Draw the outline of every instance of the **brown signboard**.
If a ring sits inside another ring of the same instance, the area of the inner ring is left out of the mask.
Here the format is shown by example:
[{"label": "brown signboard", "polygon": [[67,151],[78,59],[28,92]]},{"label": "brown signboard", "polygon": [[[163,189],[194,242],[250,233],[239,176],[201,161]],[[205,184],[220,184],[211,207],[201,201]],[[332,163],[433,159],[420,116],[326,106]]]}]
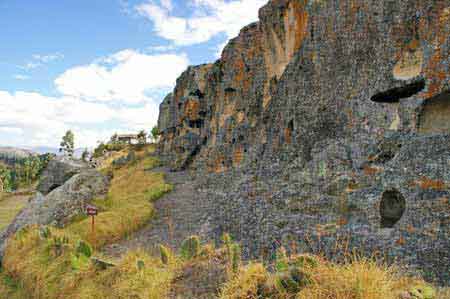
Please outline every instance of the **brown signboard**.
[{"label": "brown signboard", "polygon": [[88,216],[96,216],[98,214],[98,210],[97,207],[90,205],[88,205],[86,209],[86,212]]}]

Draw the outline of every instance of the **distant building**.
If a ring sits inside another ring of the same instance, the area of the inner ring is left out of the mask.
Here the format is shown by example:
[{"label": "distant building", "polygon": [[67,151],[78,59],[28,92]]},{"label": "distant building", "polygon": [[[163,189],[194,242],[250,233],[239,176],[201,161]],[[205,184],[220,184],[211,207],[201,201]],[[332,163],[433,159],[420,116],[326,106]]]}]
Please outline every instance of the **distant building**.
[{"label": "distant building", "polygon": [[119,143],[133,144],[137,144],[139,143],[139,139],[137,134],[122,134],[117,136],[117,139]]}]

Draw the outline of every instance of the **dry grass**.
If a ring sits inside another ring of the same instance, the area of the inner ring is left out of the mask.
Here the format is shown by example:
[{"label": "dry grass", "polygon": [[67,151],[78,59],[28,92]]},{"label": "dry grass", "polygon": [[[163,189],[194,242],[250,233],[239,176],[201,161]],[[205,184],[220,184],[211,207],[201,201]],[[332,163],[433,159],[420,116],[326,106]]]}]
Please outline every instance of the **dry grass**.
[{"label": "dry grass", "polygon": [[95,204],[99,207],[101,211],[95,220],[95,235],[91,231],[91,218],[86,218],[81,220],[68,226],[67,230],[80,236],[97,248],[109,243],[120,240],[128,234],[138,229],[152,217],[153,213],[152,201],[156,200],[166,193],[172,190],[172,186],[164,183],[164,174],[145,171],[158,163],[153,157],[146,157],[139,161],[133,165],[114,170],[114,176],[106,199],[101,199],[95,200]]},{"label": "dry grass", "polygon": [[[147,171],[160,163],[155,159],[147,155],[148,148],[136,153],[137,160],[121,168],[113,170],[113,177],[107,199],[98,199],[94,201],[101,211],[96,218],[95,235],[91,231],[90,218],[80,219],[63,229],[50,228],[52,238],[41,237],[38,227],[31,227],[17,233],[8,243],[3,263],[6,275],[2,276],[4,283],[0,282],[0,297],[7,292],[11,295],[7,298],[30,299],[28,298],[47,299],[72,298],[164,298],[174,271],[168,266],[164,266],[158,261],[140,252],[130,253],[115,267],[100,271],[89,262],[85,263],[81,268],[74,267],[72,262],[78,240],[86,240],[96,248],[119,240],[140,227],[153,216],[152,200],[156,200],[165,193],[171,190],[171,186],[165,183],[163,174]],[[68,238],[67,242],[57,250],[53,237]],[[13,284],[4,281],[20,281],[21,288],[14,288]]]},{"label": "dry grass", "polygon": [[17,214],[25,205],[29,196],[23,195],[15,195],[0,193],[0,231],[7,227],[11,222]]},{"label": "dry grass", "polygon": [[312,283],[298,294],[297,299],[320,299],[324,298],[331,299],[398,299],[400,294],[408,289],[412,286],[422,282],[420,281],[400,276],[398,271],[395,267],[383,265],[371,259],[361,258],[357,258],[354,260],[342,265],[330,263],[320,263],[318,267],[310,271]]},{"label": "dry grass", "polygon": [[171,265],[165,266],[159,260],[152,258],[141,252],[131,252],[126,255],[117,266],[102,270],[96,268],[92,263],[88,262],[81,269],[74,269],[71,262],[76,242],[76,237],[68,235],[59,230],[51,229],[52,236],[67,236],[70,240],[59,253],[55,254],[52,246],[53,238],[45,239],[39,235],[38,227],[34,227],[17,235],[10,241],[4,262],[5,269],[7,269],[9,277],[21,282],[23,286],[19,293],[12,283],[9,285],[5,284],[6,291],[20,299],[30,298],[47,299],[63,299],[109,298],[132,299],[164,298],[169,290],[170,282],[175,272]]},{"label": "dry grass", "polygon": [[449,299],[450,297],[450,286],[449,288],[445,288],[441,289],[438,291],[436,299]]},{"label": "dry grass", "polygon": [[222,299],[248,299],[271,298],[280,298],[276,294],[271,275],[261,263],[253,263],[241,268],[238,274],[227,283],[222,290],[220,297]]},{"label": "dry grass", "polygon": [[[302,272],[306,274],[303,281],[306,285],[293,293],[279,287],[279,283],[275,283],[281,274],[268,272],[262,264],[251,264],[246,267],[241,268],[240,272],[224,286],[221,295],[220,299],[260,299],[265,298],[288,299],[292,298],[301,299],[400,299],[402,295],[417,288],[423,290],[431,287],[419,279],[403,276],[395,266],[387,266],[372,259],[354,258],[343,264],[337,264],[318,259],[319,263],[312,267],[302,267]],[[443,290],[437,299],[447,299],[448,291]]]}]

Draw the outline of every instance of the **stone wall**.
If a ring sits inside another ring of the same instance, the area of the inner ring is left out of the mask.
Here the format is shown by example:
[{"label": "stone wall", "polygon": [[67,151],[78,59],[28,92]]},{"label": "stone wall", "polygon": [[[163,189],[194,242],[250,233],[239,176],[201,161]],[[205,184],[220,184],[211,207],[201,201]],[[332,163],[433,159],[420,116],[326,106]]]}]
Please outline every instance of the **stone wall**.
[{"label": "stone wall", "polygon": [[198,183],[207,190],[217,206],[210,220],[210,238],[217,238],[224,231],[229,231],[242,242],[248,256],[262,255],[270,256],[280,244],[288,245],[293,250],[320,250],[333,257],[339,256],[332,245],[345,237],[350,244],[371,252],[377,250],[386,251],[387,256],[398,257],[413,269],[422,269],[426,277],[445,283],[450,281],[447,270],[450,265],[449,150],[450,117],[448,113],[450,82],[450,4],[445,1],[432,0],[384,1],[366,1],[272,0],[260,10],[260,21],[244,28],[225,48],[220,59],[213,64],[189,68],[178,80],[175,90],[161,105],[160,128],[163,133],[159,151],[173,162],[173,169],[191,168],[199,176]]}]

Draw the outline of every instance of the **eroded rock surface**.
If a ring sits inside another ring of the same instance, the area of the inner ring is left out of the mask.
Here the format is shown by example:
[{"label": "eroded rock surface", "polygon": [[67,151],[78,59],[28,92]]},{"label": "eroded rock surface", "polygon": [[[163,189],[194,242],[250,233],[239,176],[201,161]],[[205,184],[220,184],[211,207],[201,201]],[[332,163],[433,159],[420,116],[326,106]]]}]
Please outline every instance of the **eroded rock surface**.
[{"label": "eroded rock surface", "polygon": [[[197,183],[207,189],[216,206],[209,218],[209,238],[218,240],[221,232],[228,231],[243,243],[247,256],[272,256],[275,249],[282,244],[294,250],[320,250],[333,257],[340,257],[333,249],[345,238],[351,246],[363,247],[370,253],[381,251],[406,263],[413,270],[422,270],[427,278],[446,284],[450,283],[450,211],[449,195],[450,137],[450,117],[448,113],[450,100],[450,4],[446,1],[433,0],[383,1],[324,1],[272,0],[260,10],[260,21],[246,27],[225,47],[220,60],[212,64],[189,68],[178,80],[174,92],[161,104],[160,127],[162,134],[160,152],[172,162],[174,169],[190,168],[198,174]],[[305,240],[315,240],[312,245]]]},{"label": "eroded rock surface", "polygon": [[65,156],[56,157],[50,161],[47,167],[43,172],[37,189],[40,192],[45,195],[49,193],[53,190],[61,186],[74,175],[78,173],[83,169],[87,168],[87,164],[80,160],[75,160]]}]

